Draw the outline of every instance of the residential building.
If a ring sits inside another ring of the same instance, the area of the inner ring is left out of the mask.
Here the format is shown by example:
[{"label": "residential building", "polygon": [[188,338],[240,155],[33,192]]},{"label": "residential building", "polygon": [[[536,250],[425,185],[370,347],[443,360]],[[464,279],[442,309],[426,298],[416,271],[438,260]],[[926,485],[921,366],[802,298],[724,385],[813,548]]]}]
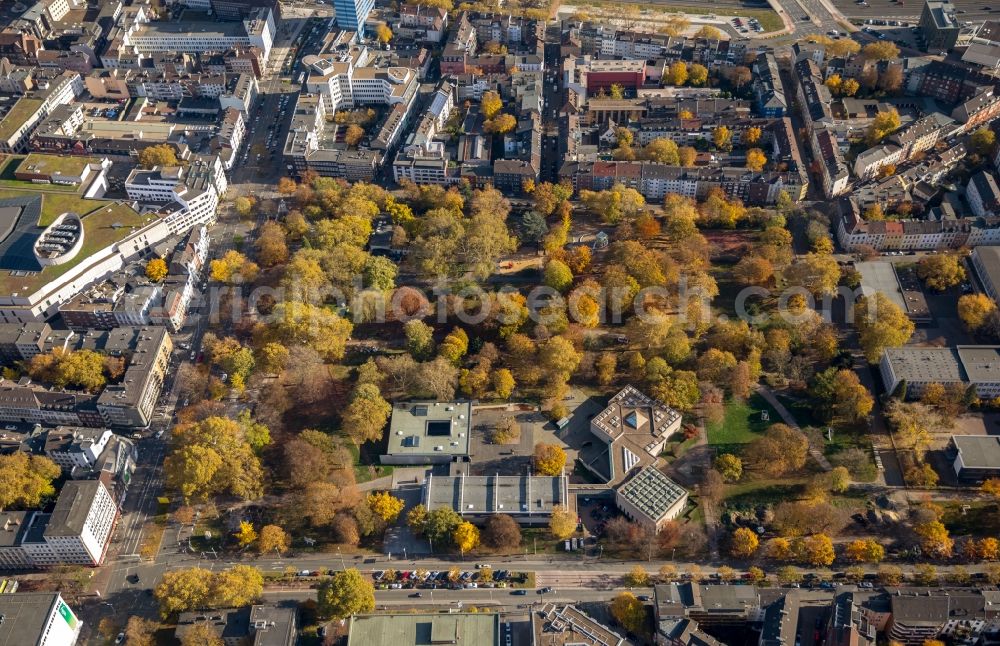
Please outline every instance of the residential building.
[{"label": "residential building", "polygon": [[0,625],[0,644],[10,645],[55,646],[73,646],[77,642],[83,623],[66,603],[58,592],[18,592],[13,594],[0,594],[0,615],[4,620]]},{"label": "residential building", "polygon": [[499,614],[493,613],[476,613],[455,612],[446,614],[429,613],[354,615],[349,618],[346,646],[366,646],[389,642],[397,646],[417,646],[426,642],[435,643],[474,644],[478,646],[501,646],[501,630]]},{"label": "residential building", "polygon": [[787,108],[787,102],[779,75],[777,62],[772,52],[758,54],[753,66],[753,78],[754,108],[757,113],[764,117],[779,118],[785,116]]},{"label": "residential building", "polygon": [[114,435],[111,430],[104,428],[93,428],[60,426],[45,432],[44,454],[69,473],[75,468],[93,468],[99,457]]},{"label": "residential building", "polygon": [[467,401],[461,402],[398,402],[393,406],[386,453],[380,457],[383,464],[432,464],[464,461],[468,455],[472,410],[471,403]]},{"label": "residential building", "polygon": [[477,524],[483,524],[492,516],[498,514],[509,515],[521,524],[530,526],[547,525],[554,507],[570,507],[567,476],[501,476],[470,476],[462,474],[455,476],[434,476],[428,473],[423,484],[423,503],[428,511],[440,508],[451,508],[463,518]]},{"label": "residential building", "polygon": [[570,604],[547,603],[538,608],[533,609],[531,613],[531,633],[530,643],[534,646],[623,646],[626,642],[625,638],[607,626],[601,623]]},{"label": "residential building", "polygon": [[250,646],[295,646],[297,634],[297,608],[293,606],[255,605],[236,609],[213,610],[209,612],[184,612],[179,614],[174,636],[182,642],[194,626],[207,626],[226,644],[238,644]]},{"label": "residential building", "polygon": [[835,136],[827,128],[817,128],[812,131],[812,148],[817,157],[823,180],[823,189],[826,197],[831,198],[843,193],[848,189],[849,173]]},{"label": "residential building", "polygon": [[920,398],[928,384],[954,385],[974,389],[977,397],[986,400],[1000,396],[1000,346],[905,347],[885,348],[880,363],[880,371],[886,391],[892,393],[905,381],[906,387],[906,398]]},{"label": "residential building", "polygon": [[970,178],[966,187],[965,195],[971,211],[977,216],[993,215],[1000,214],[1000,188],[997,183],[996,177],[990,172],[984,170],[977,173]]},{"label": "residential building", "polygon": [[950,50],[957,42],[961,27],[956,15],[956,10],[950,0],[925,0],[918,26],[925,39],[927,51],[932,52],[942,52]]},{"label": "residential building", "polygon": [[64,484],[43,534],[45,541],[60,563],[96,566],[101,564],[110,541],[113,529],[118,516],[118,507],[108,487],[101,480],[70,480]]},{"label": "residential building", "polygon": [[30,137],[35,128],[59,106],[69,103],[83,92],[83,82],[79,73],[68,71],[45,83],[44,86],[30,91],[21,96],[9,107],[0,108],[0,153],[19,153],[25,151]]},{"label": "residential building", "polygon": [[978,246],[973,249],[971,256],[973,266],[986,294],[996,302],[1000,299],[1000,246]]},{"label": "residential building", "polygon": [[97,409],[110,426],[145,427],[152,421],[155,405],[163,386],[173,346],[170,336],[164,327],[144,327],[140,328],[118,328],[110,332],[103,351],[112,356],[125,356],[129,359],[121,383],[107,384],[96,400]]}]

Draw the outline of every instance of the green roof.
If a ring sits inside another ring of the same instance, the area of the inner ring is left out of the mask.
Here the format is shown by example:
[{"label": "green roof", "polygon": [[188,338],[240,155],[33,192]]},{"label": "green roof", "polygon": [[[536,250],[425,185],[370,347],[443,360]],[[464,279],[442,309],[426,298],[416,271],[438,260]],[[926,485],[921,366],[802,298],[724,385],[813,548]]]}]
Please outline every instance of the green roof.
[{"label": "green roof", "polygon": [[[155,220],[156,216],[139,214],[127,205],[105,200],[84,200],[74,196],[44,194],[42,214],[38,226],[47,226],[60,214],[67,211],[73,211],[81,215],[84,231],[83,245],[78,253],[67,263],[45,267],[42,271],[29,275],[14,276],[11,271],[0,271],[0,293],[28,295],[86,261],[96,252],[123,239],[133,231]],[[26,193],[22,191],[0,191],[0,197],[22,197]],[[71,200],[65,198],[74,198],[77,205],[82,205],[86,210],[71,209]]]},{"label": "green roof", "polygon": [[21,97],[11,108],[5,116],[0,121],[0,139],[5,140],[9,139],[17,129],[21,127],[44,103],[41,99],[26,97]]},{"label": "green roof", "polygon": [[83,172],[84,167],[90,164],[100,163],[100,159],[96,157],[59,155],[36,153],[29,153],[15,169],[22,172],[35,172],[43,174],[50,174],[59,173],[76,176]]}]

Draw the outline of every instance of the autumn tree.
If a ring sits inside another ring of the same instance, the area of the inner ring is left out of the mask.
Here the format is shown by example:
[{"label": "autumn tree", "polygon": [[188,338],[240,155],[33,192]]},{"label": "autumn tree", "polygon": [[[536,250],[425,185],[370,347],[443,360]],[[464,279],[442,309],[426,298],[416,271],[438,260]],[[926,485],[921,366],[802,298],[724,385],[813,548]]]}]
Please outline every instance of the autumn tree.
[{"label": "autumn tree", "polygon": [[679,87],[684,85],[688,79],[688,70],[687,65],[683,62],[679,61],[672,64],[668,69],[665,80],[671,85]]},{"label": "autumn tree", "polygon": [[958,301],[958,315],[968,329],[974,331],[980,329],[996,316],[997,308],[995,301],[984,293],[963,294]]},{"label": "autumn tree", "polygon": [[212,260],[210,264],[210,272],[212,280],[225,283],[231,283],[239,281],[254,282],[259,272],[259,268],[257,264],[251,261],[243,254],[234,250],[228,250],[221,259]]},{"label": "autumn tree", "polygon": [[844,547],[844,553],[847,558],[855,562],[878,563],[884,559],[885,555],[885,549],[879,542],[873,539],[857,539],[847,543]]},{"label": "autumn tree", "polygon": [[382,396],[378,387],[372,384],[359,384],[352,395],[351,400],[343,414],[344,426],[354,441],[358,444],[370,441],[378,441],[382,436],[382,432],[392,412],[392,407]]},{"label": "autumn tree", "polygon": [[732,145],[732,134],[730,130],[727,126],[722,125],[713,129],[712,136],[712,142],[717,149],[724,150],[729,150]]},{"label": "autumn tree", "polygon": [[471,551],[479,546],[480,538],[480,533],[477,527],[470,522],[464,521],[459,524],[454,530],[452,536],[453,544],[463,553]]},{"label": "autumn tree", "polygon": [[778,423],[768,428],[763,437],[756,440],[747,447],[746,454],[760,469],[771,475],[780,475],[801,469],[805,464],[808,454],[808,441],[801,433],[784,424]]},{"label": "autumn tree", "polygon": [[714,462],[714,467],[723,477],[727,482],[736,482],[742,477],[743,469],[742,460],[737,456],[729,453],[725,453],[717,456]]},{"label": "autumn tree", "polygon": [[483,93],[480,105],[480,111],[485,119],[492,119],[499,113],[503,106],[502,100],[498,93],[494,91],[488,91]]},{"label": "autumn tree", "polygon": [[882,111],[878,112],[870,125],[866,135],[866,141],[871,147],[879,142],[886,136],[899,129],[901,125],[900,117],[898,111],[894,108],[887,111]]},{"label": "autumn tree", "polygon": [[484,525],[482,540],[488,546],[499,549],[509,549],[519,547],[522,539],[520,526],[514,518],[508,514],[492,514]]},{"label": "autumn tree", "polygon": [[862,48],[862,53],[865,58],[871,60],[889,60],[899,58],[899,47],[890,41],[886,40],[873,42],[866,45]]},{"label": "autumn tree", "polygon": [[741,258],[733,269],[733,276],[741,283],[747,285],[767,285],[772,279],[774,275],[774,268],[772,264],[768,259],[761,256],[747,255]]},{"label": "autumn tree", "polygon": [[484,131],[489,133],[498,134],[503,134],[511,131],[517,126],[517,121],[515,117],[509,114],[502,113],[491,119],[487,120],[484,124]]},{"label": "autumn tree", "polygon": [[698,87],[706,85],[709,76],[708,69],[704,66],[698,63],[693,63],[688,66],[688,81],[690,85]]},{"label": "autumn tree", "polygon": [[827,405],[822,410],[827,410],[835,417],[851,423],[857,422],[867,417],[874,405],[874,400],[866,387],[861,384],[858,374],[851,370],[830,368],[825,371],[817,374],[813,385],[810,390],[810,394]]},{"label": "autumn tree", "polygon": [[879,362],[885,348],[902,346],[910,338],[915,328],[912,321],[901,308],[879,291],[873,294],[862,296],[855,307],[855,325],[859,332],[859,341],[868,363],[875,364]]},{"label": "autumn tree", "polygon": [[155,167],[161,167],[178,166],[178,160],[176,156],[175,148],[169,144],[161,144],[143,148],[139,153],[139,165],[146,169],[151,169]]},{"label": "autumn tree", "polygon": [[627,572],[623,578],[624,585],[631,588],[634,587],[646,587],[650,581],[649,573],[640,565],[636,565]]},{"label": "autumn tree", "polygon": [[147,263],[145,269],[145,274],[148,279],[153,282],[160,282],[167,276],[168,272],[166,261],[161,258],[152,258]]},{"label": "autumn tree", "polygon": [[555,506],[550,516],[549,530],[554,537],[558,540],[563,540],[570,537],[576,531],[577,523],[577,518],[575,514],[565,506]]},{"label": "autumn tree", "polygon": [[966,279],[966,272],[960,258],[957,254],[935,254],[922,257],[917,264],[917,274],[925,283],[928,288],[939,292],[958,285]]},{"label": "autumn tree", "polygon": [[366,503],[371,510],[386,523],[394,523],[405,506],[404,500],[393,496],[387,492],[376,492],[367,494]]},{"label": "autumn tree", "polygon": [[263,485],[263,470],[246,430],[238,420],[213,416],[197,422],[178,425],[173,431],[174,451],[164,459],[164,470],[167,486],[180,492],[185,501],[201,499],[224,492],[249,500],[261,497]]},{"label": "autumn tree", "polygon": [[970,142],[974,151],[978,154],[984,156],[989,155],[992,151],[996,141],[995,133],[990,128],[983,126],[973,132],[970,138]]},{"label": "autumn tree", "polygon": [[379,23],[376,28],[375,31],[376,38],[378,42],[384,45],[389,43],[393,36],[392,30],[384,23]]},{"label": "autumn tree", "polygon": [[317,595],[318,606],[317,610],[320,616],[325,618],[340,619],[356,614],[371,613],[375,608],[374,587],[372,581],[354,568],[336,572],[321,583]]},{"label": "autumn tree", "polygon": [[935,520],[916,524],[913,529],[915,534],[920,538],[922,551],[929,556],[940,558],[946,558],[951,556],[954,544],[946,527],[940,521]]},{"label": "autumn tree", "polygon": [[266,525],[261,528],[257,543],[258,550],[261,554],[273,552],[280,555],[288,550],[291,540],[289,535],[280,526],[274,525]]},{"label": "autumn tree", "polygon": [[717,28],[710,25],[703,25],[694,33],[694,38],[713,40],[719,40],[723,39],[723,32]]},{"label": "autumn tree", "polygon": [[272,267],[287,262],[289,255],[285,230],[276,222],[269,220],[260,226],[255,244],[257,251],[257,258],[260,264],[265,267]]},{"label": "autumn tree", "polygon": [[757,173],[762,170],[767,162],[767,158],[762,150],[758,148],[751,148],[746,155],[746,168]]},{"label": "autumn tree", "polygon": [[314,350],[326,360],[335,361],[343,357],[346,347],[346,343],[353,330],[353,326],[349,320],[343,318],[326,308],[299,302],[284,302],[278,304],[273,311],[271,327],[276,337],[290,344],[304,345]]},{"label": "autumn tree", "polygon": [[0,509],[8,509],[12,507],[30,508],[39,506],[43,500],[56,494],[52,481],[62,473],[60,467],[47,457],[20,452],[8,455],[0,455]]},{"label": "autumn tree", "polygon": [[759,546],[759,539],[754,531],[745,527],[740,527],[735,530],[730,538],[730,554],[736,558],[748,558],[756,552]]},{"label": "autumn tree", "polygon": [[645,605],[631,592],[622,592],[614,597],[610,605],[610,611],[613,618],[630,633],[637,634],[643,634],[646,618]]},{"label": "autumn tree", "polygon": [[564,450],[560,446],[553,444],[540,443],[535,444],[533,463],[535,471],[540,475],[552,476],[561,475],[566,463],[566,455]]}]

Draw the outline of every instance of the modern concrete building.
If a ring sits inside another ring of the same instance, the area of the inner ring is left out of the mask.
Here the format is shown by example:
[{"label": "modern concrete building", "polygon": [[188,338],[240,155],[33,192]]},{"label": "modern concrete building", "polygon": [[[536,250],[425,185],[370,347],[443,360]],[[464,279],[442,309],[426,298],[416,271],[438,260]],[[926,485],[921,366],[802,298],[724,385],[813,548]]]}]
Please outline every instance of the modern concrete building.
[{"label": "modern concrete building", "polygon": [[480,525],[497,513],[509,515],[523,525],[544,525],[549,522],[553,509],[558,506],[569,507],[568,477],[564,476],[438,476],[428,475],[424,481],[423,503],[428,511],[444,507],[452,509],[465,519]]},{"label": "modern concrete building", "polygon": [[1000,346],[957,346],[949,348],[905,346],[885,349],[880,364],[880,372],[887,392],[892,393],[905,381],[907,398],[919,398],[928,384],[935,383],[947,386],[953,384],[966,388],[974,387],[976,396],[982,399],[990,399],[1000,396]]},{"label": "modern concrete building", "polygon": [[676,518],[684,511],[688,498],[688,492],[654,467],[648,466],[637,473],[615,489],[615,498],[617,506],[628,518],[655,533],[660,531],[667,522]]},{"label": "modern concrete building", "polygon": [[0,644],[7,646],[73,646],[77,641],[83,623],[74,613],[58,593],[41,592],[35,593],[22,592],[11,594],[0,594],[0,616],[3,620],[0,624]]},{"label": "modern concrete building", "polygon": [[534,646],[620,646],[626,643],[625,639],[613,630],[581,611],[571,604],[562,605],[553,603],[547,603],[531,612],[531,638],[527,641]]},{"label": "modern concrete building", "polygon": [[989,478],[1000,477],[1000,437],[989,435],[952,435],[949,441],[948,454],[952,459],[952,463],[956,478],[965,483],[980,483]]},{"label": "modern concrete building", "polygon": [[349,620],[347,646],[372,646],[376,644],[389,644],[395,646],[419,646],[423,644],[474,644],[478,646],[500,646],[501,640],[499,615],[492,613],[459,613],[353,615]]},{"label": "modern concrete building", "polygon": [[77,467],[86,468],[92,468],[114,434],[109,429],[103,428],[69,427],[61,426],[45,432],[44,454],[68,472]]},{"label": "modern concrete building", "polygon": [[601,441],[589,450],[580,451],[581,463],[603,481],[616,485],[624,480],[633,469],[639,469],[654,463],[662,451],[668,437],[680,429],[681,414],[662,403],[647,396],[632,386],[627,386],[609,400],[608,406],[591,420],[590,427],[592,434]]},{"label": "modern concrete building", "polygon": [[380,460],[385,464],[435,464],[466,461],[469,451],[469,437],[471,429],[471,402],[400,402],[394,405],[390,423],[387,450]]}]

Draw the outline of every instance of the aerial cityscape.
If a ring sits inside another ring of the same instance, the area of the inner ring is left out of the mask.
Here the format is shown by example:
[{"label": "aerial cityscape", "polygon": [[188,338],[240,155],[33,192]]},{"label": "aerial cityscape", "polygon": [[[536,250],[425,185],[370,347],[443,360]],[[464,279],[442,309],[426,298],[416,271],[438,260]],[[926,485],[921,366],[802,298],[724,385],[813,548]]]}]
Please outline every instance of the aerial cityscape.
[{"label": "aerial cityscape", "polygon": [[1000,643],[1000,10],[969,0],[739,0],[630,2],[526,0],[2,0],[0,21],[0,646],[432,646],[983,646]]}]

